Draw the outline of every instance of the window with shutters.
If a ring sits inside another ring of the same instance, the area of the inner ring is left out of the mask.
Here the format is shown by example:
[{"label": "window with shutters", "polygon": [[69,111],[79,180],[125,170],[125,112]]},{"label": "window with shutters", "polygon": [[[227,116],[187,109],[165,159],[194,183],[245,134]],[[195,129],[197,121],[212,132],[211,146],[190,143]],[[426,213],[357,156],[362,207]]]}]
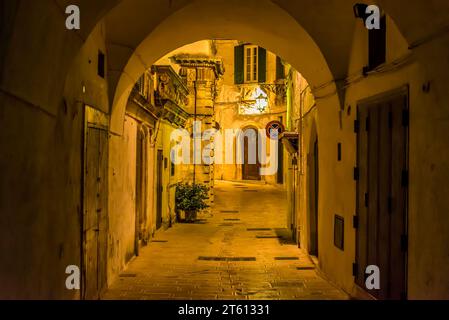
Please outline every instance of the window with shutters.
[{"label": "window with shutters", "polygon": [[266,51],[264,48],[249,44],[243,45],[244,44],[234,47],[234,76],[235,84],[254,83],[266,83]]},{"label": "window with shutters", "polygon": [[244,67],[245,83],[254,83],[258,82],[258,46],[251,45],[248,45],[244,46],[244,63],[245,61]]}]

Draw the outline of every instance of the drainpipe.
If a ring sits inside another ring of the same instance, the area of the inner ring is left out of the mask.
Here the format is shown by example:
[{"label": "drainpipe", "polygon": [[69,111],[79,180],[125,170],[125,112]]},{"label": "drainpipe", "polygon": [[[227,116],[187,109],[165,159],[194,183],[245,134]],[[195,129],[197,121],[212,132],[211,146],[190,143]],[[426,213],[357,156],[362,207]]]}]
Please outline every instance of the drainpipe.
[{"label": "drainpipe", "polygon": [[193,184],[197,183],[196,182],[196,152],[195,148],[196,144],[195,127],[195,123],[197,120],[197,92],[198,72],[198,68],[195,68],[195,72],[194,91],[194,116],[193,135]]},{"label": "drainpipe", "polygon": [[[291,228],[292,233],[296,232],[292,235],[294,240],[298,242],[297,235],[298,224],[297,205],[296,195],[297,193],[297,185],[296,187],[297,180],[296,176],[298,171],[297,160],[298,162],[298,155],[293,155],[291,164],[293,169],[292,176],[292,202],[290,222]],[[290,131],[293,129],[293,112],[294,106],[293,107],[294,78],[293,80],[294,74],[293,69],[290,69],[288,78],[287,87],[287,130]]]},{"label": "drainpipe", "polygon": [[[307,92],[307,91],[310,87],[310,85],[308,85],[301,91],[300,96],[300,103],[299,126],[300,139],[299,158],[300,164],[299,169],[299,173],[300,176],[297,183],[302,184],[303,180],[301,177],[304,177],[305,172],[304,165],[304,130],[304,112],[305,96]],[[303,210],[301,208],[301,201],[299,201],[298,208],[299,210]],[[300,238],[299,236],[298,242],[300,247],[301,247],[300,242]],[[301,235],[301,226],[299,226],[299,231]],[[296,168],[297,168],[298,171],[298,165]],[[301,188],[301,186],[298,187]]]},{"label": "drainpipe", "polygon": [[301,162],[300,170],[300,174],[304,176],[304,167],[303,163],[304,151],[304,139],[303,135],[304,131],[304,111],[305,95],[310,86],[308,85],[301,91],[300,96],[300,156],[299,154]]},{"label": "drainpipe", "polygon": [[294,230],[291,231],[295,231],[294,238],[299,245],[299,239],[297,239],[297,226],[298,228],[297,222],[298,220],[296,206],[296,195],[297,191],[296,182],[296,177],[298,169],[297,162],[297,157],[295,154],[292,160],[293,162],[293,187],[292,206],[293,216],[295,220],[294,222],[293,220],[293,226],[295,226]]}]

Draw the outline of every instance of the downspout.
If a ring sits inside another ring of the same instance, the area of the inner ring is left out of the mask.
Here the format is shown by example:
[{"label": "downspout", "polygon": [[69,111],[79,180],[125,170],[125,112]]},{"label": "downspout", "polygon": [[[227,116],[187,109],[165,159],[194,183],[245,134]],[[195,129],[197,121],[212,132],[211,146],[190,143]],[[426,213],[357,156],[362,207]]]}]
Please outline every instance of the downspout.
[{"label": "downspout", "polygon": [[[304,160],[305,162],[304,155],[304,118],[304,113],[305,95],[310,87],[310,85],[308,85],[301,91],[300,96],[300,104],[299,125],[300,143],[299,154],[299,160],[300,164],[299,169],[299,174],[300,176],[298,180],[300,190],[301,190],[301,186],[305,184],[303,180],[305,172],[304,165]],[[299,237],[298,242],[300,247],[301,228],[299,225]],[[301,211],[302,210],[300,206],[299,211]]]},{"label": "downspout", "polygon": [[[297,189],[296,185],[297,165],[297,156],[293,155],[291,164],[293,169],[292,186],[292,194],[291,192],[292,204],[290,222],[292,234],[294,231],[293,238],[296,241],[298,241],[297,236],[297,222],[298,220],[296,206],[297,206],[296,201],[296,195]],[[290,69],[287,81],[287,130],[291,132],[293,125],[292,113],[293,111],[293,69]]]},{"label": "downspout", "polygon": [[197,183],[196,182],[196,152],[197,150],[195,149],[196,145],[196,141],[195,130],[195,124],[197,120],[197,92],[198,72],[198,68],[195,68],[195,72],[194,91],[194,116],[193,135],[193,184]]},{"label": "downspout", "polygon": [[300,157],[301,161],[300,172],[301,175],[304,175],[304,163],[303,158],[304,160],[304,139],[303,135],[304,131],[304,111],[305,95],[310,87],[308,84],[301,92],[300,95]]}]

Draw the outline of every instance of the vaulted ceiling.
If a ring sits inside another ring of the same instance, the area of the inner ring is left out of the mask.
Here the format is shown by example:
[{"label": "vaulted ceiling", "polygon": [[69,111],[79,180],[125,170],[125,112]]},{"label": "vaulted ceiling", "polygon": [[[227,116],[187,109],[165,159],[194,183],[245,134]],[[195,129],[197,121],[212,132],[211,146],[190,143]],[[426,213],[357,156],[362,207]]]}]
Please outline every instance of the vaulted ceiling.
[{"label": "vaulted ceiling", "polygon": [[[188,43],[204,39],[223,38],[243,40],[259,44],[276,53],[289,62],[305,76],[314,87],[330,81],[346,78],[347,73],[355,24],[360,22],[354,17],[353,10],[354,0],[196,0],[102,0],[96,1],[78,0],[86,26],[93,27],[102,17],[106,28],[108,54],[110,99],[113,105],[124,104],[133,83],[141,73],[159,58],[168,52]],[[381,0],[377,2],[393,19],[410,45],[430,35],[436,34],[449,23],[449,2],[445,0]],[[59,5],[63,7],[73,1],[59,0]]]},{"label": "vaulted ceiling", "polygon": [[[9,71],[8,86],[23,80],[18,71],[27,70],[29,87],[36,83],[42,83],[41,74],[58,59],[61,75],[68,70],[68,60],[75,58],[79,49],[97,24],[102,24],[106,35],[108,55],[109,97],[112,106],[124,103],[134,82],[140,74],[160,57],[182,45],[199,40],[218,38],[236,39],[257,43],[284,58],[306,77],[314,87],[343,78],[347,75],[355,24],[362,23],[355,18],[352,9],[355,2],[372,2],[360,0],[166,0],[60,0],[40,2],[38,6],[34,0],[24,0],[20,2],[9,2],[2,4],[5,17],[14,11],[17,18],[14,25],[3,30],[2,38],[17,36],[14,45],[20,47],[9,59]],[[449,0],[378,0],[373,2],[378,4],[395,22],[399,30],[410,45],[418,44],[448,31],[449,21]],[[72,3],[80,6],[82,29],[76,34],[60,34],[60,40],[68,42],[65,47],[62,43],[54,43],[54,47],[44,45],[39,39],[45,39],[45,33],[54,28],[56,22],[47,20],[45,15],[59,11],[62,20],[65,16],[64,8]],[[49,89],[48,97],[42,100],[42,104],[57,104]],[[48,79],[48,88],[59,86],[61,81]],[[33,51],[36,58],[31,61],[20,58]],[[34,25],[23,24],[30,17],[35,21]],[[70,41],[73,37],[78,37],[78,41]],[[326,90],[333,90],[330,85]],[[36,98],[42,94],[35,93]],[[11,73],[18,74],[14,78]]]}]

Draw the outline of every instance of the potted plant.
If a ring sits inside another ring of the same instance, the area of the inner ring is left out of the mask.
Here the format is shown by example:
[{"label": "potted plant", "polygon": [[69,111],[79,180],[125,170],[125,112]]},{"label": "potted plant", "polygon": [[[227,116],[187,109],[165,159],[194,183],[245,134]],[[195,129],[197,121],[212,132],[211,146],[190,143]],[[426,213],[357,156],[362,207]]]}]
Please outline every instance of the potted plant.
[{"label": "potted plant", "polygon": [[180,209],[185,212],[185,220],[188,222],[194,222],[196,219],[198,211],[202,210],[209,207],[205,202],[208,197],[209,188],[205,185],[200,184],[178,183],[176,186],[175,200],[176,204],[176,210],[178,213]]}]

